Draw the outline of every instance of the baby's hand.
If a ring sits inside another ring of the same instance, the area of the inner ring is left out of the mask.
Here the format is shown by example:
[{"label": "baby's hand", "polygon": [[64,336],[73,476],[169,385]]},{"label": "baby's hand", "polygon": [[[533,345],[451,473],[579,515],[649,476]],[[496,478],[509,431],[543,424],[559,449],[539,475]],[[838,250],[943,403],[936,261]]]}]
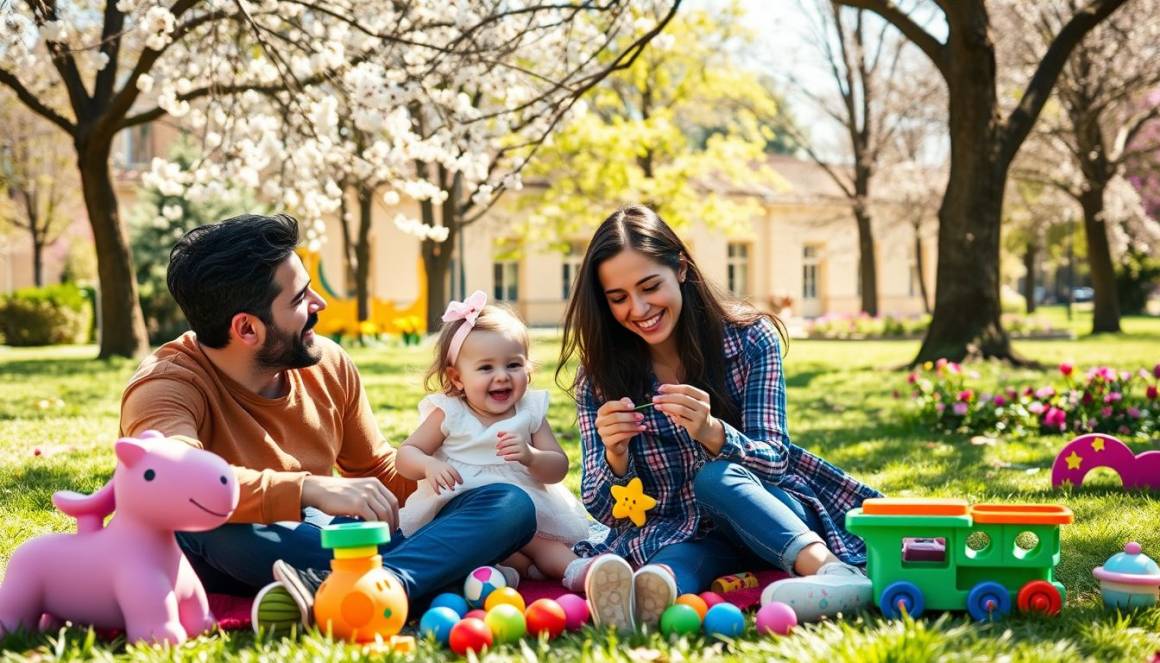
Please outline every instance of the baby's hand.
[{"label": "baby's hand", "polygon": [[428,481],[435,493],[440,495],[440,489],[443,488],[450,491],[454,489],[455,485],[464,483],[461,476],[457,470],[446,462],[432,459],[428,464],[426,468],[425,480]]},{"label": "baby's hand", "polygon": [[526,466],[532,461],[532,453],[531,448],[522,435],[504,432],[498,434],[497,450],[496,455],[507,461],[518,462]]}]

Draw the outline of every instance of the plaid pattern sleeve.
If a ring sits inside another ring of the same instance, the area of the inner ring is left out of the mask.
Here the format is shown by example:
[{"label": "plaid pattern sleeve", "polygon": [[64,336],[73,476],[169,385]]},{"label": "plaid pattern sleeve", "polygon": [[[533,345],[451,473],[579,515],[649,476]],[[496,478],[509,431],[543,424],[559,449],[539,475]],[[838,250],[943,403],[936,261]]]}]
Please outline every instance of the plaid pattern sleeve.
[{"label": "plaid pattern sleeve", "polygon": [[789,460],[789,440],[786,413],[786,397],[778,337],[775,329],[770,324],[756,324],[745,331],[745,339],[730,336],[727,340],[727,346],[735,343],[740,347],[728,349],[738,354],[744,353],[744,361],[731,361],[730,377],[736,392],[736,400],[740,401],[744,432],[723,421],[726,441],[716,458],[742,464],[766,481],[779,482],[786,471]]},{"label": "plaid pattern sleeve", "polygon": [[611,495],[611,485],[624,485],[636,475],[632,455],[629,456],[628,470],[624,476],[618,476],[613,473],[604,455],[604,444],[597,433],[595,423],[596,413],[600,405],[589,383],[582,379],[579,385],[577,406],[582,456],[581,496],[584,507],[598,521],[613,528],[618,523],[612,515],[613,499]]}]

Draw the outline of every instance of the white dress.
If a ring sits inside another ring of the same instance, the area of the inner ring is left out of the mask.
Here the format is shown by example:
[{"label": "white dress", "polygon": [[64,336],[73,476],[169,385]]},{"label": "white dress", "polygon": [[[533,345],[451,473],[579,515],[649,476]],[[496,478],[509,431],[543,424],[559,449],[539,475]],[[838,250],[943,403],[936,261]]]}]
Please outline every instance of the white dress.
[{"label": "white dress", "polygon": [[559,483],[546,485],[533,478],[524,465],[514,461],[506,461],[495,454],[499,432],[518,433],[530,442],[532,436],[542,425],[547,412],[549,394],[544,390],[528,390],[518,403],[512,416],[487,426],[480,421],[461,398],[440,394],[429,395],[419,403],[420,419],[425,420],[436,409],[442,410],[445,417],[440,430],[447,438],[433,456],[448,463],[458,471],[464,482],[451,491],[442,490],[437,495],[427,480],[420,481],[418,489],[408,497],[399,514],[401,532],[407,537],[432,520],[449,501],[469,490],[487,485],[500,483],[518,486],[530,496],[536,508],[538,535],[572,545],[588,537],[589,525],[586,511],[569,489]]}]

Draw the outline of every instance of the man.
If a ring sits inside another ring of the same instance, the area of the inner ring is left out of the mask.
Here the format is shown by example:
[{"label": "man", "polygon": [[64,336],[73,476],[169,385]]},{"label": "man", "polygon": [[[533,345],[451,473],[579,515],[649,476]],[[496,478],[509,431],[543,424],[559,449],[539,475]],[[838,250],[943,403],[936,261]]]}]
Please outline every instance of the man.
[{"label": "man", "polygon": [[[395,532],[399,504],[415,486],[395,472],[395,450],[383,440],[355,366],[339,346],[311,331],[327,304],[314,289],[295,248],[298,243],[298,223],[289,216],[246,215],[191,230],[172,248],[167,283],[192,330],[162,346],[142,364],[123,392],[120,433],[131,437],[151,428],[222,456],[233,465],[242,491],[239,506],[227,525],[206,533],[180,533],[177,540],[209,591],[250,595],[276,578],[298,603],[304,623],[309,623],[313,592],[329,567],[331,552],[320,547],[320,527],[332,522],[383,521]],[[398,532],[380,549],[384,566],[398,577],[412,602],[423,599],[478,567],[504,559],[530,541],[537,527],[533,504],[524,492],[512,486],[493,485],[466,492],[448,504],[430,524],[405,539]]]}]

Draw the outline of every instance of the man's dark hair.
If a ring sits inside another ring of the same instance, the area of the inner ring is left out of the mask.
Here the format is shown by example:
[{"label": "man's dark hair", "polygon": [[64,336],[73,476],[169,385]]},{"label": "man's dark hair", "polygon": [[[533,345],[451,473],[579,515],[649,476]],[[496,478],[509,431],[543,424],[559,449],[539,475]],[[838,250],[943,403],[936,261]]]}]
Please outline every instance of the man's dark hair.
[{"label": "man's dark hair", "polygon": [[168,288],[183,312],[201,344],[213,348],[223,348],[228,344],[230,323],[235,314],[252,313],[268,325],[272,323],[271,304],[281,291],[274,278],[277,268],[292,252],[299,242],[298,221],[285,214],[270,216],[246,214],[217,223],[194,228],[184,235],[171,250],[167,278]]}]

